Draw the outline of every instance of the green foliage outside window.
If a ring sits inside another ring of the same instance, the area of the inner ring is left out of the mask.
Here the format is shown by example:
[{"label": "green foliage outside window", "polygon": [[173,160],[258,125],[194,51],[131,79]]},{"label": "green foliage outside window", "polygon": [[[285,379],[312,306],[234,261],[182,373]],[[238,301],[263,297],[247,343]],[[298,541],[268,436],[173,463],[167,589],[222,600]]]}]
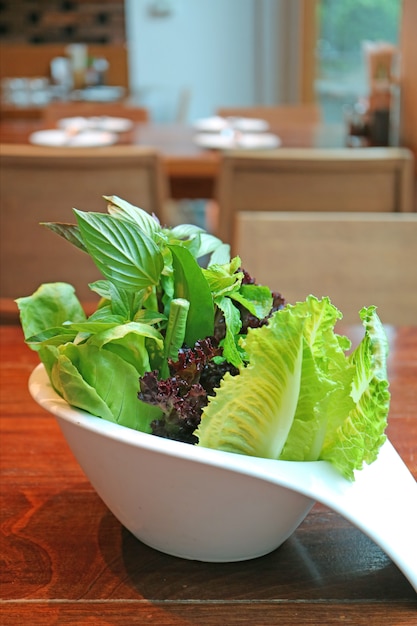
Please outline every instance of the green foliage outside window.
[{"label": "green foliage outside window", "polygon": [[319,36],[317,53],[318,57],[318,77],[328,77],[342,71],[355,70],[362,61],[362,44],[363,40],[382,41],[397,43],[398,39],[398,29],[401,6],[401,0],[321,0],[318,4]]}]

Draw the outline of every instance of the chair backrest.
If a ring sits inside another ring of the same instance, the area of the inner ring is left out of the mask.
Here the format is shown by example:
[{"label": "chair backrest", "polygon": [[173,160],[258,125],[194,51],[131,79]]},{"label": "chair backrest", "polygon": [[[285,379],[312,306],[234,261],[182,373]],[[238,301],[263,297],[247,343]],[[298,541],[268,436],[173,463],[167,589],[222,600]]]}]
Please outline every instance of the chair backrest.
[{"label": "chair backrest", "polygon": [[0,145],[0,218],[0,298],[13,298],[29,295],[42,283],[60,281],[68,282],[74,285],[80,300],[85,301],[97,298],[86,286],[101,276],[89,256],[39,224],[41,222],[59,222],[76,223],[72,208],[88,211],[106,212],[106,202],[102,196],[118,196],[156,215],[164,223],[164,205],[167,194],[167,185],[159,155],[154,149],[134,146],[114,146],[102,148],[48,148],[25,145]]},{"label": "chair backrest", "polygon": [[285,125],[299,124],[308,123],[308,124],[321,122],[321,114],[319,105],[312,103],[301,104],[270,106],[240,107],[221,107],[217,109],[216,114],[222,117],[241,117],[262,119],[268,122],[271,128],[279,128]]},{"label": "chair backrest", "polygon": [[76,117],[108,116],[115,117],[120,117],[132,120],[134,122],[145,122],[149,121],[149,113],[147,107],[129,105],[123,102],[112,102],[108,103],[94,102],[75,101],[71,102],[53,102],[44,107],[42,117],[45,126],[50,127],[55,127],[58,120],[65,118]]},{"label": "chair backrest", "polygon": [[309,293],[318,297],[329,296],[331,300],[344,314],[343,323],[359,323],[358,311],[364,306],[376,305],[382,323],[397,325],[415,325],[417,321],[417,213],[361,213],[283,212],[279,213],[257,212],[248,212],[243,214],[239,223],[236,244],[239,250],[243,266],[258,282],[280,292],[290,304],[305,299]]},{"label": "chair backrest", "polygon": [[234,234],[239,216],[244,211],[338,211],[399,212],[413,211],[414,195],[414,180],[413,176],[414,158],[411,151],[399,148],[313,149],[280,148],[276,150],[255,152],[243,151],[232,151],[223,155],[220,167],[217,192],[219,212],[218,236],[235,249]]}]

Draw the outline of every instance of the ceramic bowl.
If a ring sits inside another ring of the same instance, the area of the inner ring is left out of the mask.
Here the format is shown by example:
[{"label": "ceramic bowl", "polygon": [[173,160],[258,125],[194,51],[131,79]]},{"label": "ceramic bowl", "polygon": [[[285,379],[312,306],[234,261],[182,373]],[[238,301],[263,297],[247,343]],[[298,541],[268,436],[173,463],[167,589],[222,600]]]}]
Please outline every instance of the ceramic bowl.
[{"label": "ceramic bowl", "polygon": [[235,470],[233,463],[237,455],[201,448],[136,431],[96,417],[70,406],[53,391],[43,366],[37,366],[31,377],[29,386],[34,399],[57,418],[63,434],[80,466],[98,494],[119,521],[142,542],[165,553],[189,559],[220,562],[250,559],[271,552],[287,539],[308,513],[314,501],[301,494]]},{"label": "ceramic bowl", "polygon": [[251,559],[268,553],[280,546],[294,531],[306,516],[316,499],[343,515],[377,542],[397,564],[417,589],[417,543],[414,536],[417,523],[417,489],[415,481],[389,441],[382,447],[378,460],[358,473],[355,482],[348,481],[326,461],[304,462],[278,461],[218,451],[168,440],[120,426],[69,406],[52,388],[43,365],[38,365],[31,375],[28,386],[34,399],[56,417],[72,452],[97,493],[119,521],[142,542],[162,552],[179,557],[211,562],[225,562]]}]

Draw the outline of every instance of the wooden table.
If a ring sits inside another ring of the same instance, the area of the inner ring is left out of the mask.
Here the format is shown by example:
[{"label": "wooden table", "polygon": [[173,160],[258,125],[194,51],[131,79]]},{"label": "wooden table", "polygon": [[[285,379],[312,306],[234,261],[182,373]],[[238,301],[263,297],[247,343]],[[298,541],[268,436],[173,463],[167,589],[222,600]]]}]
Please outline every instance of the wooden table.
[{"label": "wooden table", "polygon": [[[206,150],[199,147],[194,143],[195,130],[190,125],[141,123],[135,125],[132,130],[119,136],[119,143],[141,145],[150,145],[158,148],[163,158],[170,185],[170,196],[175,199],[209,199],[215,196],[215,183],[219,169],[221,152],[214,150]],[[344,131],[342,125],[313,124],[305,124],[271,129],[281,137],[283,147],[341,147],[344,143]],[[4,119],[0,123],[0,142],[5,143],[27,143],[30,134],[45,127],[41,120]]]},{"label": "wooden table", "polygon": [[[70,624],[98,626],[145,624],[166,625],[232,625],[316,624],[393,625],[417,623],[417,597],[407,580],[381,549],[343,518],[321,505],[316,505],[291,538],[271,554],[251,561],[225,564],[208,564],[183,560],[162,554],[142,544],[123,528],[96,495],[69,451],[54,418],[43,410],[30,398],[27,388],[29,374],[37,362],[37,356],[24,345],[21,330],[16,326],[1,326],[1,409],[2,525],[3,537],[0,623],[5,626],[42,626]],[[388,327],[391,350],[389,365],[392,399],[388,435],[413,474],[417,478],[417,327],[396,329]],[[344,330],[356,342],[362,334],[354,327]]]}]

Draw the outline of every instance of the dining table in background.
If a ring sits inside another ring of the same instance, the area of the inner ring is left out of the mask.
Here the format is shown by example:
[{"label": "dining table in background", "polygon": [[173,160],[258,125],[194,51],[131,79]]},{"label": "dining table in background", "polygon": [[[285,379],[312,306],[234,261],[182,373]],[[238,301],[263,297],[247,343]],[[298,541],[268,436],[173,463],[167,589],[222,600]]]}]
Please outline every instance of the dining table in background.
[{"label": "dining table in background", "polygon": [[[417,596],[407,579],[380,548],[344,518],[318,503],[290,538],[278,549],[263,557],[236,563],[206,563],[184,560],[158,552],[137,540],[116,520],[96,494],[73,457],[54,418],[34,402],[28,393],[28,379],[39,358],[24,343],[19,325],[2,325],[0,329],[1,345],[1,461],[2,559],[0,623],[5,626],[46,626],[70,624],[110,626],[152,623],[159,626],[252,624],[257,626],[277,624],[344,624],[389,626],[417,624]],[[387,331],[390,346],[389,375],[392,398],[387,434],[413,475],[417,478],[417,327],[389,327]],[[363,333],[358,326],[339,328],[357,344]]]},{"label": "dining table in background", "polygon": [[[196,130],[192,125],[182,124],[160,124],[149,122],[134,124],[131,130],[118,134],[118,144],[148,145],[156,147],[161,153],[169,181],[170,197],[175,200],[188,199],[213,199],[215,195],[215,187],[220,164],[221,151],[199,147],[195,142]],[[279,136],[282,147],[319,147],[327,148],[343,147],[345,139],[344,128],[342,124],[304,123],[274,128],[270,130]],[[28,143],[30,135],[36,131],[46,129],[43,120],[7,119],[0,120],[0,143]]]}]

